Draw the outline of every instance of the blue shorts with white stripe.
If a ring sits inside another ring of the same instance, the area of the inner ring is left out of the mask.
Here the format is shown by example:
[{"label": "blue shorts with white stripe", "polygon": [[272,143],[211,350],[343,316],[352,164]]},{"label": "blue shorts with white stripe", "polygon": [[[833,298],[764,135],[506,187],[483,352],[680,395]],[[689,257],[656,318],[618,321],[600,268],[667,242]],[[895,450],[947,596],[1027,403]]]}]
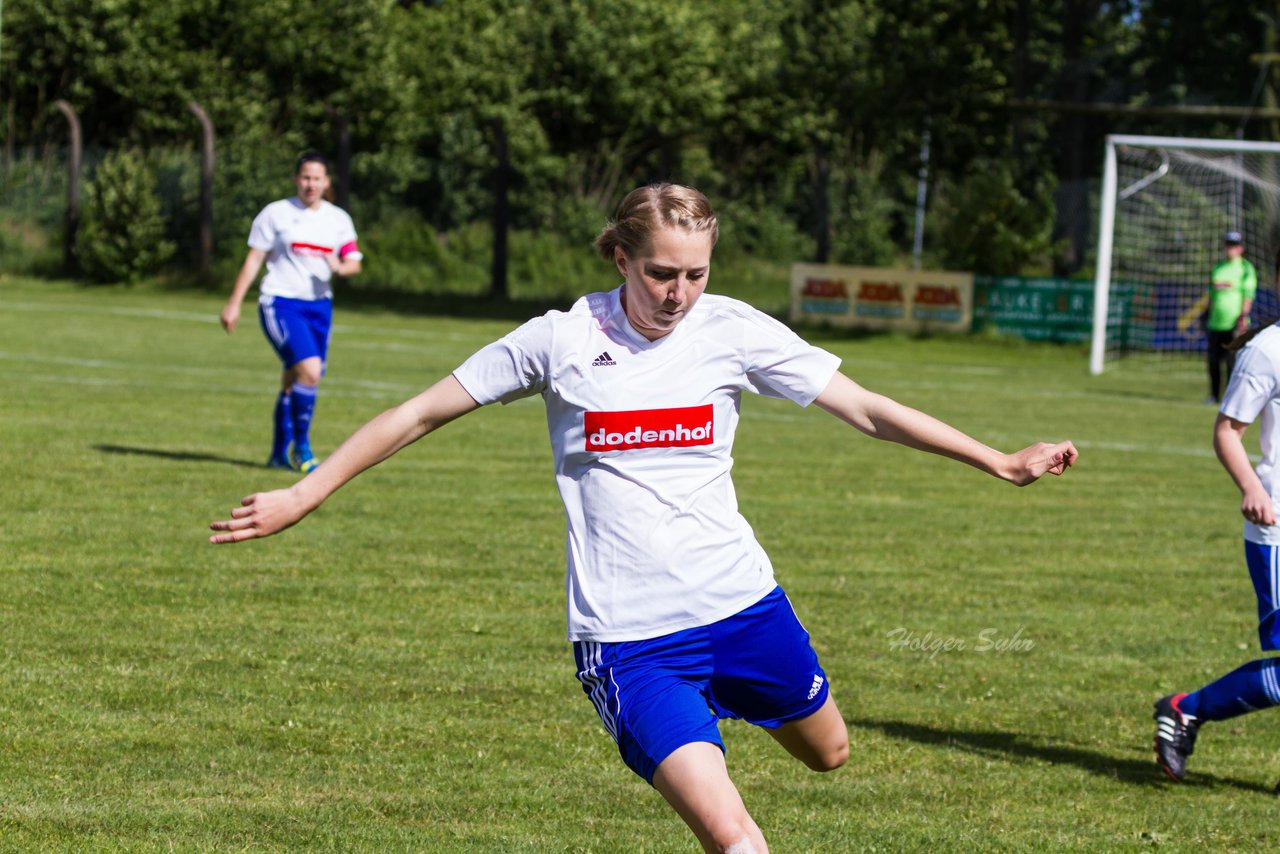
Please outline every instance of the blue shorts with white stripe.
[{"label": "blue shorts with white stripe", "polygon": [[1260,544],[1245,540],[1245,556],[1257,599],[1259,625],[1258,629],[1261,649],[1271,651],[1280,649],[1280,628],[1278,624],[1277,599],[1280,594],[1280,546]]},{"label": "blue shorts with white stripe", "polygon": [[611,643],[582,641],[573,644],[579,679],[628,767],[651,784],[658,765],[677,748],[693,742],[708,742],[725,749],[717,726],[721,718],[737,718],[770,729],[815,713],[825,704],[829,691],[827,677],[785,593],[778,586],[764,598],[736,614],[712,624],[641,641]]},{"label": "blue shorts with white stripe", "polygon": [[326,361],[332,322],[332,299],[306,300],[269,296],[263,296],[259,302],[259,320],[264,333],[286,369],[308,358],[319,357],[322,362]]}]

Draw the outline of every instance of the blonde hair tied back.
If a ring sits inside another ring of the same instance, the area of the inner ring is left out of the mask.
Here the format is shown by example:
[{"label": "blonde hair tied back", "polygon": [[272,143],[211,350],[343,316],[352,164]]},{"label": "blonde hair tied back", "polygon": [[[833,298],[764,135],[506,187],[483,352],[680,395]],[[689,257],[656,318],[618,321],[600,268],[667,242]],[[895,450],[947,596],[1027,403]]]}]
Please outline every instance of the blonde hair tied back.
[{"label": "blonde hair tied back", "polygon": [[654,233],[660,228],[675,227],[691,232],[708,234],[713,248],[718,238],[718,219],[707,197],[696,189],[672,183],[655,183],[632,190],[620,203],[613,219],[609,221],[594,242],[595,249],[604,259],[612,261],[615,257],[615,250],[620,247],[628,258],[634,258],[647,249]]}]

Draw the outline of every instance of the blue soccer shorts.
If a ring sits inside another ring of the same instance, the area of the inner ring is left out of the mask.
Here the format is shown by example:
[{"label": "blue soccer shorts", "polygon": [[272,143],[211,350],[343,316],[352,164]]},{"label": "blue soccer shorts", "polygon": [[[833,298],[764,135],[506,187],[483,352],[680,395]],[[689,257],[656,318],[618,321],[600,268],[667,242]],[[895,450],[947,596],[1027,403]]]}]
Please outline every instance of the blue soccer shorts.
[{"label": "blue soccer shorts", "polygon": [[1262,650],[1271,651],[1280,649],[1280,628],[1277,624],[1277,597],[1280,590],[1280,546],[1260,544],[1245,540],[1245,557],[1257,599],[1258,615],[1258,632]]},{"label": "blue soccer shorts", "polygon": [[809,716],[823,707],[829,692],[827,677],[784,591],[779,587],[739,613],[712,624],[642,641],[613,643],[582,641],[573,644],[579,679],[628,767],[651,784],[658,765],[677,748],[693,742],[708,742],[724,748],[717,721],[730,717],[771,729]]},{"label": "blue soccer shorts", "polygon": [[268,296],[263,296],[259,303],[259,320],[264,333],[286,369],[308,358],[319,357],[322,362],[326,362],[332,321],[332,299],[307,300]]}]

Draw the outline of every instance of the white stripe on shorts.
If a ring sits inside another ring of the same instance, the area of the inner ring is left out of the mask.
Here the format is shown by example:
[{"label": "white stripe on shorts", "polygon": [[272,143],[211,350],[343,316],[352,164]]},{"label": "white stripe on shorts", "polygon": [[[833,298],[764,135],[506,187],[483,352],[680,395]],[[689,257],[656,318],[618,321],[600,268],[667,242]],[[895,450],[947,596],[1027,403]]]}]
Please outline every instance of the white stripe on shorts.
[{"label": "white stripe on shorts", "polygon": [[273,301],[265,301],[261,303],[263,311],[266,330],[273,343],[278,347],[283,346],[287,340],[287,332],[280,324],[275,314]]},{"label": "white stripe on shorts", "polygon": [[616,743],[618,739],[617,717],[609,707],[609,686],[612,685],[619,713],[620,703],[616,683],[613,682],[611,672],[607,683],[598,671],[601,661],[601,649],[598,642],[582,641],[578,645],[583,661],[584,668],[578,675],[580,680],[589,688],[588,695],[606,729]]},{"label": "white stripe on shorts", "polygon": [[1280,547],[1272,546],[1268,546],[1269,550],[1270,565],[1269,582],[1270,586],[1268,592],[1271,608],[1274,610],[1277,606],[1276,596],[1277,588],[1280,587],[1280,575],[1277,570],[1280,570],[1280,560],[1277,559],[1280,554]]}]

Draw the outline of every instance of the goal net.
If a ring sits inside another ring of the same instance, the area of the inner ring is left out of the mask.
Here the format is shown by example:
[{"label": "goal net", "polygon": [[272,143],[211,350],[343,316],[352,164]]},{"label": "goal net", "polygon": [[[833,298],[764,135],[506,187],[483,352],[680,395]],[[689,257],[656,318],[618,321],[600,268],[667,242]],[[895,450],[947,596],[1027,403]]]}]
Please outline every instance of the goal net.
[{"label": "goal net", "polygon": [[1242,232],[1246,256],[1258,271],[1258,292],[1252,314],[1255,324],[1280,317],[1280,303],[1275,292],[1280,234],[1280,144],[1243,141],[1112,135],[1107,140],[1101,203],[1090,370],[1096,375],[1117,359],[1143,353],[1163,357],[1203,353],[1206,347],[1203,317],[1207,309],[1210,271],[1223,257],[1223,234],[1230,229]]}]

